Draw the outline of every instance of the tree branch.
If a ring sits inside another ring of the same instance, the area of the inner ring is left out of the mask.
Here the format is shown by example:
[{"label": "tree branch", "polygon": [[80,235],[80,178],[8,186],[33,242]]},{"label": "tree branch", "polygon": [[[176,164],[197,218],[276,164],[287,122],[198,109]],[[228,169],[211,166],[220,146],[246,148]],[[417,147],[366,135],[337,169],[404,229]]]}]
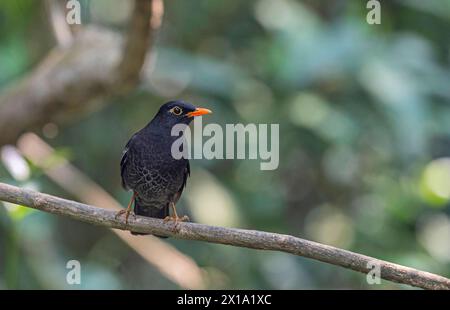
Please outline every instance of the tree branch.
[{"label": "tree branch", "polygon": [[58,46],[51,50],[47,56],[32,72],[3,92],[0,97],[0,146],[6,144],[14,142],[21,133],[31,130],[35,130],[48,122],[59,122],[73,118],[73,114],[80,115],[100,108],[105,99],[126,93],[138,82],[141,70],[149,50],[154,40],[154,31],[162,17],[163,8],[161,0],[135,0],[135,8],[132,14],[127,36],[123,38],[112,31],[98,27],[90,26],[83,27],[79,34],[70,41],[69,46],[64,47]]},{"label": "tree branch", "polygon": [[287,235],[251,230],[218,227],[193,223],[167,223],[162,220],[138,216],[130,217],[128,225],[124,223],[123,218],[115,219],[116,212],[68,200],[45,194],[0,183],[0,200],[22,205],[55,214],[64,216],[92,224],[124,230],[132,230],[138,232],[169,236],[180,239],[195,240],[265,250],[280,251],[317,260],[360,272],[367,273],[371,271],[375,265],[380,267],[381,278],[391,281],[427,289],[450,289],[450,279],[426,272],[403,266],[345,250]]},{"label": "tree branch", "polygon": [[60,47],[65,48],[71,45],[73,41],[72,33],[70,28],[66,21],[65,14],[66,13],[62,5],[56,0],[46,0],[45,5],[48,12],[49,17],[52,30],[55,38],[57,42]]},{"label": "tree branch", "polygon": [[125,44],[121,61],[117,68],[118,86],[124,83],[128,83],[132,86],[136,83],[140,72],[146,58],[147,50],[153,42],[153,29],[159,28],[160,23],[155,23],[155,19],[161,18],[163,10],[162,0],[155,0],[151,1],[145,0],[135,0],[132,17],[130,21],[129,32]]}]

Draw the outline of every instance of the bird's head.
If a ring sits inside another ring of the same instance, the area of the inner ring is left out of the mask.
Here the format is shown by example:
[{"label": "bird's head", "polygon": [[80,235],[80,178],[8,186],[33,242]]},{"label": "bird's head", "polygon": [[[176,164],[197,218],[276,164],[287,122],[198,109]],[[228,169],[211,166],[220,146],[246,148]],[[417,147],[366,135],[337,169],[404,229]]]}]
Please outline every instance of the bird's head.
[{"label": "bird's head", "polygon": [[194,118],[195,116],[199,116],[212,113],[209,109],[202,108],[196,107],[190,103],[180,100],[168,102],[161,106],[157,114],[154,119],[160,124],[162,124],[168,127],[172,127],[178,124],[184,124],[188,125]]}]

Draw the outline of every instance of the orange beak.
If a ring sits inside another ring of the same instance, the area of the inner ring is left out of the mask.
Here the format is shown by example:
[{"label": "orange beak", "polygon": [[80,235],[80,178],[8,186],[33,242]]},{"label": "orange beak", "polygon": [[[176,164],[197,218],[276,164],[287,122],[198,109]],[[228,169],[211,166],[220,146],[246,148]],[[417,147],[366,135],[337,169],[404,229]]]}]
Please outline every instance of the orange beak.
[{"label": "orange beak", "polygon": [[208,109],[204,108],[197,108],[192,112],[185,114],[189,117],[199,116],[212,113],[212,111]]}]

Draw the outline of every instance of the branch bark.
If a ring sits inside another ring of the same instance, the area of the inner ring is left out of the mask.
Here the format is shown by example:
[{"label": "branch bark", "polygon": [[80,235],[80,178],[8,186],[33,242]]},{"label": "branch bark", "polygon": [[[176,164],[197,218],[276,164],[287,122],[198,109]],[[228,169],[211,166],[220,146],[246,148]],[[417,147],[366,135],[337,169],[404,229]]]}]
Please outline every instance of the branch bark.
[{"label": "branch bark", "polygon": [[138,216],[129,218],[129,223],[125,224],[123,218],[115,219],[115,212],[100,208],[5,184],[0,182],[0,200],[22,205],[50,213],[64,216],[92,224],[106,227],[160,235],[164,235],[180,239],[195,240],[263,250],[268,250],[285,252],[332,264],[363,273],[369,273],[375,264],[380,267],[381,275],[383,279],[426,289],[450,289],[450,279],[437,275],[381,260],[371,257],[330,246],[287,235],[251,230],[218,227],[193,223],[167,223],[162,220]]}]

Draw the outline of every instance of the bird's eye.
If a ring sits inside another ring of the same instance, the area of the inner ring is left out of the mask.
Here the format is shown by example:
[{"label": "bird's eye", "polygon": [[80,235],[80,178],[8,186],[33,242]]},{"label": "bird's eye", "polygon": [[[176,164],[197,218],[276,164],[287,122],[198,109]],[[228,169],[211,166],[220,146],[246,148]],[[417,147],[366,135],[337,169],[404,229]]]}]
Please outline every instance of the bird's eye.
[{"label": "bird's eye", "polygon": [[176,115],[181,115],[182,113],[182,109],[180,107],[176,106],[173,108],[172,108],[171,112]]}]

